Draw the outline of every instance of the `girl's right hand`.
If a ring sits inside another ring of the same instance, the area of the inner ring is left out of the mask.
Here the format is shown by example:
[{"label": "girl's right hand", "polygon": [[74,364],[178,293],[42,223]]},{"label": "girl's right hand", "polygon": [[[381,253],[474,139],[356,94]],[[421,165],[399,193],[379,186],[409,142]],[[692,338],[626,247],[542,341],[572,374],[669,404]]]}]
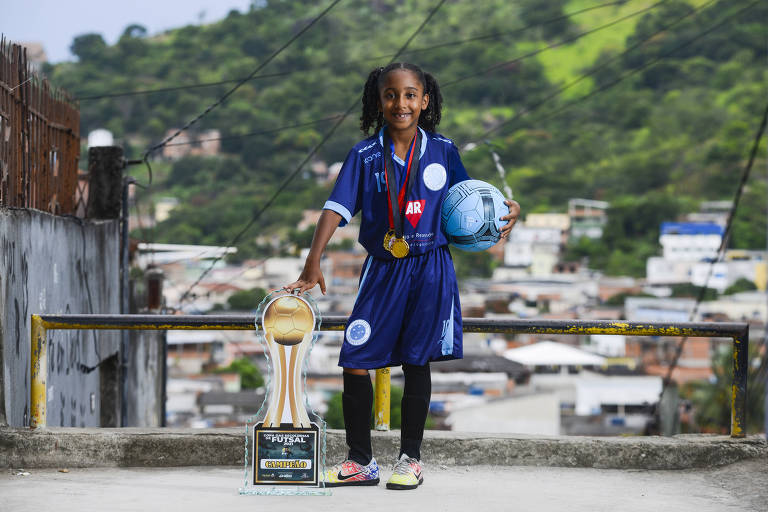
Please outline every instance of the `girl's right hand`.
[{"label": "girl's right hand", "polygon": [[299,278],[294,282],[283,287],[283,289],[292,293],[298,288],[298,293],[302,294],[310,290],[319,284],[322,294],[326,294],[326,288],[323,274],[322,273],[319,264],[311,264],[307,262]]}]

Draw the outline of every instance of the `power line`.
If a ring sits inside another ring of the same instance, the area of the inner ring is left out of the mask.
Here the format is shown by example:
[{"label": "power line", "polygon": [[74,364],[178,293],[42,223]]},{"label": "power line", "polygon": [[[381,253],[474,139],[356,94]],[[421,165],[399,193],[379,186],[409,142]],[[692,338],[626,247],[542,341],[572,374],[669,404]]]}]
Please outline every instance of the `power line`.
[{"label": "power line", "polygon": [[[581,76],[574,81],[560,88],[553,94],[528,109],[527,112],[534,110],[540,106],[587,77],[595,73],[613,61],[628,53],[646,42],[662,32],[667,30],[681,21],[718,0],[712,0],[695,10],[679,18],[643,40],[637,43],[609,61]],[[282,191],[298,172],[303,165],[307,162],[309,157],[301,163],[299,168],[285,180],[274,196],[268,201],[267,208],[277,195]],[[335,131],[339,124],[345,120],[357,103],[357,101],[350,106],[330,132],[331,134]],[[244,232],[250,228],[256,220],[252,220],[243,230],[237,234],[233,241],[228,244],[230,246],[234,245],[240,238]],[[190,291],[208,273],[212,267],[218,260],[214,260],[210,268],[206,270],[203,274],[190,288]],[[520,114],[512,119],[487,132],[481,139],[485,139],[487,135],[491,133],[505,124],[513,121],[523,114]],[[310,157],[324,144],[328,137],[326,137],[310,152]],[[598,28],[586,32],[579,36],[582,37],[597,30]],[[655,7],[668,0],[662,0],[651,7]],[[636,15],[648,10],[644,9],[631,14]],[[266,207],[257,213],[258,218]],[[458,83],[458,80],[448,84],[448,86]],[[274,131],[291,128],[285,127],[273,130]],[[183,299],[189,293],[189,289],[182,297]],[[560,45],[553,45],[549,50]],[[614,21],[613,24],[619,21]]]},{"label": "power line", "polygon": [[[707,276],[703,285],[700,289],[693,309],[689,317],[689,321],[693,321],[703,300],[716,263],[722,259],[730,239],[733,221],[745,186],[750,174],[760,143],[762,137],[768,123],[768,104],[763,115],[761,123],[754,140],[747,165],[742,173],[741,178],[731,205],[727,218],[726,225],[717,256],[710,263]],[[686,335],[678,344],[672,361],[663,382],[662,390],[660,396],[663,394],[669,383],[673,372],[677,365],[688,338]]]},{"label": "power line", "polygon": [[151,153],[163,147],[222,103],[240,87],[253,77],[283,51],[327,14],[330,10],[338,4],[341,0],[334,0],[331,4],[280,47],[271,54],[245,78],[241,80],[232,88],[223,95],[215,102],[177,131],[159,143],[149,147],[144,155],[145,162]]},{"label": "power line", "polygon": [[[244,78],[166,87],[133,91],[126,91],[96,95],[76,97],[77,101],[85,101],[127,96],[146,95],[191,89],[211,87],[233,83],[287,76],[292,74],[312,71],[325,68],[325,66],[314,66],[273,73],[251,76]],[[415,48],[402,53],[412,54],[422,53],[450,46],[457,46],[479,41],[518,34],[537,27],[543,26],[590,11],[623,4],[623,1],[613,1],[581,9],[546,20],[528,25],[511,31],[489,33],[458,40],[450,41],[420,48]],[[356,64],[390,58],[396,54],[386,54],[352,61],[349,64]],[[349,65],[339,69],[338,71],[345,71],[356,70],[355,66]]]},{"label": "power line", "polygon": [[331,116],[297,124],[289,125],[281,127],[242,134],[233,135],[221,137],[207,138],[198,139],[182,142],[169,143],[165,146],[175,146],[197,144],[205,142],[227,140],[262,135],[274,133],[288,130],[312,125],[335,120],[343,116],[340,113],[339,115]]},{"label": "power line", "polygon": [[[304,166],[335,132],[340,125],[358,104],[360,97],[357,97],[354,102],[350,105],[342,116],[326,134],[322,140],[314,147],[291,174],[287,177],[270,198],[252,217],[249,221],[226,246],[235,246],[240,239],[256,222],[267,209],[268,209],[278,196],[301,170]],[[393,57],[392,61],[394,61],[402,54],[412,41],[423,29],[429,21],[443,5],[446,0],[440,0],[437,4],[428,14],[421,24],[412,34]],[[179,300],[179,305],[181,305],[191,292],[212,269],[221,258],[221,255],[214,259],[210,265],[182,295]]]},{"label": "power line", "polygon": [[537,55],[544,52],[572,42],[591,34],[610,27],[655,8],[670,0],[661,0],[656,3],[610,22],[578,34],[569,38],[536,50],[515,59],[496,64],[483,70],[478,73],[477,72],[446,83],[442,87],[446,87],[478,76],[478,74],[485,74],[491,71],[516,63],[520,61]]},{"label": "power line", "polygon": [[[296,170],[285,180],[263,208],[258,211],[247,225],[235,236],[231,242],[226,245],[230,246],[235,245],[242,235],[249,230],[255,222],[267,208],[271,205],[274,200],[297,174],[303,166],[330,137],[334,133],[336,129],[346,118],[357,103],[357,99],[347,110],[326,136],[310,153],[302,162]],[[620,77],[620,79],[606,86],[601,87],[598,91],[589,94],[578,100],[582,101],[587,98],[612,86],[631,75],[654,64],[671,53],[689,44],[702,37],[731,19],[731,18],[759,2],[756,1],[735,14],[727,18],[722,22],[701,33],[692,39],[661,56],[654,59],[640,68],[633,70],[630,74]],[[221,258],[217,258],[212,263],[190,287],[180,300],[180,304],[186,298],[191,290],[208,274],[215,264]],[[513,119],[500,125],[486,133],[486,135],[492,132],[520,116],[516,116]],[[666,30],[671,26],[677,23],[686,17],[691,15],[692,12],[662,29]],[[562,92],[565,88],[573,86],[572,82],[551,97],[553,97]],[[572,102],[565,107],[571,107],[576,102]],[[542,101],[533,108],[536,108],[545,102]],[[667,0],[662,0],[662,2],[657,2],[656,6]],[[642,42],[628,50],[629,52]],[[558,113],[565,109],[561,109],[554,113]],[[704,5],[708,5],[716,0],[714,0]],[[582,76],[579,80],[582,80],[586,77]],[[442,5],[442,0],[438,6]],[[594,69],[591,73],[595,73]],[[483,135],[482,139],[486,138]]]},{"label": "power line", "polygon": [[[656,7],[669,0],[662,0],[649,7],[640,10],[608,23],[594,28],[565,40],[556,43],[509,61],[498,63],[477,73],[441,84],[443,89],[498,68],[535,56],[603,29],[614,25],[629,18],[636,16]],[[310,121],[295,125],[291,125],[263,131],[258,131],[245,134],[195,140],[169,144],[165,146],[196,144],[203,142],[232,139],[274,133],[295,128],[332,120],[341,116],[339,115]],[[648,38],[619,55],[623,55],[677,23],[675,22],[654,33]],[[513,32],[520,32],[530,28],[562,19],[568,16],[561,16],[544,22],[528,26]],[[617,4],[622,2],[612,2],[607,4],[603,4],[572,13],[572,15],[599,8]],[[579,78],[576,82],[569,84],[547,99],[557,96],[561,92],[571,87],[588,76],[589,74]],[[717,0],[709,0],[711,1],[679,19],[680,21]],[[455,43],[444,43],[438,46],[446,46]],[[590,74],[597,72],[601,68],[596,68]],[[612,59],[602,66],[603,67],[613,61]],[[478,36],[474,39],[491,36]]]},{"label": "power line", "polygon": [[[536,103],[524,108],[509,119],[487,130],[480,136],[475,139],[476,142],[483,141],[493,133],[527,115],[531,113],[574,86],[612,64],[623,57],[691,16],[700,12],[705,8],[717,2],[719,0],[712,0],[673,21],[647,37],[637,42],[620,53],[607,60],[559,88]],[[682,48],[692,43],[716,29],[740,13],[759,2],[754,2],[724,21],[706,30],[684,43],[621,76],[612,82],[599,87],[589,93],[538,119],[540,121],[554,116],[571,107],[616,85],[627,78],[639,72],[644,70]],[[472,141],[467,141],[462,144],[463,146]]]}]

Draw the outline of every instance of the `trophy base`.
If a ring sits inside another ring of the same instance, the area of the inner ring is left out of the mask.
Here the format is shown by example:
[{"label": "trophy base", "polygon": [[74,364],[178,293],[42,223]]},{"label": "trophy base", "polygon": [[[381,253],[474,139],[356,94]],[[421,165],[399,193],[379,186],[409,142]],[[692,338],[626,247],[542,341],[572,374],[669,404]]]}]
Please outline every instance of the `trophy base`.
[{"label": "trophy base", "polygon": [[239,488],[239,495],[272,496],[332,496],[331,489],[322,487],[320,488],[311,487],[291,486],[267,487],[265,486],[261,487]]},{"label": "trophy base", "polygon": [[319,427],[313,422],[309,428],[295,427],[291,424],[282,424],[278,427],[267,427],[261,422],[253,426],[253,478],[253,485],[289,485],[293,486],[304,485],[317,487],[320,482],[320,473],[318,469],[318,449]]}]

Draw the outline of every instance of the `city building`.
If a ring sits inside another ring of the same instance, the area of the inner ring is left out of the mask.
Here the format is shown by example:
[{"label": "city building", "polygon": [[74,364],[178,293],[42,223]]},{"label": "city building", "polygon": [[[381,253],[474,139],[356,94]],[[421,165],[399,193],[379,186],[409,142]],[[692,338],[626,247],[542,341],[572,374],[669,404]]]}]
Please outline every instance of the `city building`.
[{"label": "city building", "polygon": [[607,221],[607,216],[606,212],[609,206],[609,202],[586,199],[574,198],[569,200],[568,205],[568,215],[570,219],[570,239],[577,240],[582,237],[586,237],[592,239],[598,239],[602,237],[603,229]]}]

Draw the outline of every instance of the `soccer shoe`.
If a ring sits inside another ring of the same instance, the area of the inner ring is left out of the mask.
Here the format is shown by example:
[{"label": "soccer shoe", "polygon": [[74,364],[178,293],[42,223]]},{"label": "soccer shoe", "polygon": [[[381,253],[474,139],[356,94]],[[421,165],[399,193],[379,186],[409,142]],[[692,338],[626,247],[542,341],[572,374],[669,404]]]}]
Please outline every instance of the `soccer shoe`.
[{"label": "soccer shoe", "polygon": [[386,485],[386,489],[403,490],[414,489],[423,483],[422,469],[420,461],[403,454],[394,466],[392,475],[389,479]]},{"label": "soccer shoe", "polygon": [[351,460],[347,460],[326,470],[323,478],[326,487],[349,486],[367,486],[378,485],[380,480],[379,475],[379,468],[374,457],[368,465],[363,465]]}]

